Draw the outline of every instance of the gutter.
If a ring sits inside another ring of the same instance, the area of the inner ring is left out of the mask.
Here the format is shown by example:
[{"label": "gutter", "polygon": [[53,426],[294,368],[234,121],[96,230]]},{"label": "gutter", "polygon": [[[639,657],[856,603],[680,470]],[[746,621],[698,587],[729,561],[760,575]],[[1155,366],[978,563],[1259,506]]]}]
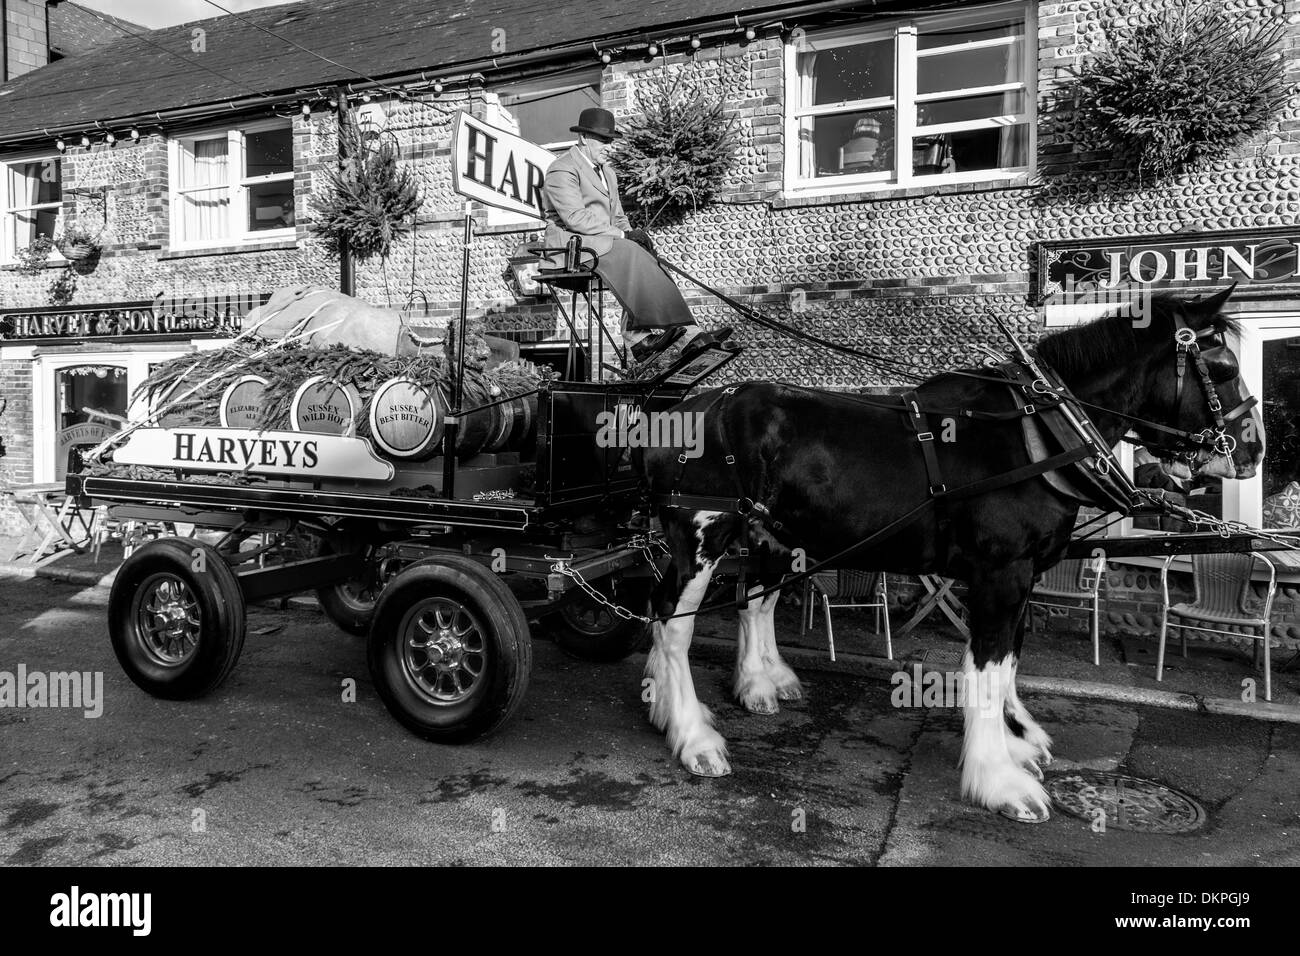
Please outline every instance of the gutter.
[{"label": "gutter", "polygon": [[[823,0],[816,3],[788,4],[742,16],[738,14],[675,24],[670,28],[630,31],[527,51],[378,77],[376,82],[365,80],[345,82],[348,93],[355,93],[406,84],[431,87],[435,80],[450,84],[472,80],[475,74],[491,74],[494,81],[543,63],[584,55],[593,57],[597,49],[639,45],[687,33],[703,35],[732,35],[748,26],[762,29],[774,26],[786,19],[802,18],[857,8],[875,9],[881,0]],[[28,131],[0,136],[0,144],[13,144],[30,140],[93,131],[99,124],[110,123],[115,126],[151,125],[210,117],[224,109],[236,112],[303,101],[304,92],[328,90],[344,81],[336,79],[296,88],[292,91],[237,99],[211,101],[197,106],[99,119],[94,122],[41,127]],[[961,3],[935,4],[936,9],[961,7]]]},{"label": "gutter", "polygon": [[3,78],[0,82],[6,83],[10,80],[9,67],[9,37],[8,0],[0,0],[0,46],[3,50],[0,54],[0,74]]}]

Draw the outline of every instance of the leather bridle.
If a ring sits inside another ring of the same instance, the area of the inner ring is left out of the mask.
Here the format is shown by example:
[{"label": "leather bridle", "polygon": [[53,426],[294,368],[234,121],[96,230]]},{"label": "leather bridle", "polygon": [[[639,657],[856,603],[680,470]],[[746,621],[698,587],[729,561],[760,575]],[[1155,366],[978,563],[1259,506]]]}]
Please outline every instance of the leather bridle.
[{"label": "leather bridle", "polygon": [[[1189,357],[1196,370],[1208,410],[1214,421],[1214,427],[1195,432],[1146,421],[1140,422],[1143,426],[1168,436],[1172,440],[1166,443],[1144,442],[1147,448],[1159,457],[1182,457],[1201,466],[1215,456],[1231,457],[1236,448],[1236,440],[1227,433],[1227,425],[1248,413],[1259,401],[1252,395],[1225,413],[1215,387],[1216,379],[1207,356],[1213,361],[1216,352],[1228,350],[1220,331],[1212,326],[1196,333],[1179,315],[1175,332],[1176,387],[1173,403],[1173,420],[1177,420],[1181,403],[1185,376]],[[1224,383],[1238,377],[1239,371],[1234,363],[1230,374],[1220,378]],[[1211,348],[1203,349],[1200,342],[1208,338],[1218,340]]]}]

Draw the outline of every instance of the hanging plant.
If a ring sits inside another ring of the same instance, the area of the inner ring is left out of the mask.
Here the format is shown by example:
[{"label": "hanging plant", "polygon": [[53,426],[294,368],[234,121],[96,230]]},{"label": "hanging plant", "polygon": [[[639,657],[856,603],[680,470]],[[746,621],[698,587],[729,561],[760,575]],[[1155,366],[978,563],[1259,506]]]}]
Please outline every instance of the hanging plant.
[{"label": "hanging plant", "polygon": [[17,250],[15,255],[18,271],[24,275],[31,276],[37,275],[44,267],[54,246],[52,238],[46,235],[37,235],[27,246]]},{"label": "hanging plant", "polygon": [[1074,71],[1077,81],[1078,117],[1085,125],[1099,131],[1116,151],[1134,157],[1140,173],[1163,179],[1218,157],[1266,128],[1286,102],[1291,91],[1285,82],[1280,47],[1285,25],[1278,23],[1243,27],[1218,6],[1202,6],[1194,10],[1176,8],[1123,34],[1107,29],[1107,46]]},{"label": "hanging plant", "polygon": [[54,245],[65,258],[72,262],[77,262],[91,257],[100,249],[100,233],[85,229],[75,224],[70,224],[54,241]]},{"label": "hanging plant", "polygon": [[705,206],[713,199],[736,164],[739,141],[734,119],[725,117],[722,97],[698,95],[698,91],[682,91],[676,82],[651,94],[643,115],[631,123],[611,160],[619,176],[623,197],[627,202],[629,216],[637,225],[647,228],[657,221],[674,221]]},{"label": "hanging plant", "polygon": [[354,116],[347,113],[340,125],[341,168],[327,171],[328,185],[322,197],[313,199],[315,219],[311,230],[324,239],[330,250],[337,255],[341,241],[345,240],[357,260],[367,260],[376,256],[386,260],[395,241],[411,231],[410,223],[421,204],[417,183],[410,169],[398,163],[396,148],[390,138],[380,137],[377,141],[364,136]]}]

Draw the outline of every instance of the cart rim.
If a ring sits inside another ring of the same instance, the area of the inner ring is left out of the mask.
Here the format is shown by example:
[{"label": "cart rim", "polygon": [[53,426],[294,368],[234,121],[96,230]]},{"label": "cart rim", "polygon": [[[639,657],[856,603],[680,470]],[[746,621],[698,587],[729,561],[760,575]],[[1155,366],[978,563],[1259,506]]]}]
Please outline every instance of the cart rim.
[{"label": "cart rim", "polygon": [[133,600],[132,613],[135,634],[140,647],[153,662],[164,667],[178,667],[197,651],[202,627],[202,614],[197,597],[184,578],[169,572],[158,572],[145,579],[137,590]]},{"label": "cart rim", "polygon": [[407,612],[399,629],[404,675],[412,688],[431,704],[443,706],[458,704],[469,698],[483,683],[489,652],[485,628],[477,615],[463,603],[451,597],[438,596],[421,599]]},{"label": "cart rim", "polygon": [[359,581],[349,581],[335,585],[335,592],[343,603],[354,610],[360,612],[366,612],[373,611],[376,604],[378,587]]}]

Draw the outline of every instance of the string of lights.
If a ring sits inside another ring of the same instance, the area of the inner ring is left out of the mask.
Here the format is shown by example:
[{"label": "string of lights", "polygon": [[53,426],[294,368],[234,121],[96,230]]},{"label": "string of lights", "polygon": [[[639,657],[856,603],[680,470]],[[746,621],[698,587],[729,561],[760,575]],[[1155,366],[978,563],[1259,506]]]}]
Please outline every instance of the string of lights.
[{"label": "string of lights", "polygon": [[[634,42],[602,48],[594,41],[589,42],[595,57],[603,66],[618,60],[668,58],[671,49],[692,57],[707,45],[725,46],[728,42],[737,42],[743,47],[774,30],[778,31],[783,41],[788,41],[795,29],[780,20],[744,23],[738,14],[733,16],[733,25],[717,30],[680,36],[648,37],[644,34]],[[210,6],[308,55],[362,80],[372,88],[356,92],[349,83],[345,90],[365,102],[371,102],[374,91],[428,107],[436,105],[427,95],[431,91],[436,99],[441,97],[448,83],[482,83],[483,75],[476,72],[455,77],[433,75],[421,70],[418,77],[400,80],[407,88],[393,85],[317,51],[288,36],[264,26],[214,0],[203,0]],[[337,93],[323,93],[318,87],[300,89],[287,98],[256,90],[231,76],[200,61],[197,56],[180,53],[87,8],[93,17],[117,30],[251,94],[251,99],[240,101],[240,109],[255,108],[260,103],[282,118],[298,112],[310,117],[313,103],[327,103],[332,110],[339,107]],[[102,131],[104,144],[113,146],[119,137],[100,120],[76,138],[84,149],[92,145],[92,134]],[[587,68],[579,64],[546,72],[547,78],[560,76]],[[64,152],[75,133],[55,139],[57,148]],[[140,140],[142,125],[133,125],[128,136],[134,141]],[[561,94],[550,91],[518,102],[530,102]],[[505,69],[496,58],[491,58],[492,69]],[[285,104],[290,106],[290,112],[280,112]],[[162,116],[157,113],[161,130]]]}]

